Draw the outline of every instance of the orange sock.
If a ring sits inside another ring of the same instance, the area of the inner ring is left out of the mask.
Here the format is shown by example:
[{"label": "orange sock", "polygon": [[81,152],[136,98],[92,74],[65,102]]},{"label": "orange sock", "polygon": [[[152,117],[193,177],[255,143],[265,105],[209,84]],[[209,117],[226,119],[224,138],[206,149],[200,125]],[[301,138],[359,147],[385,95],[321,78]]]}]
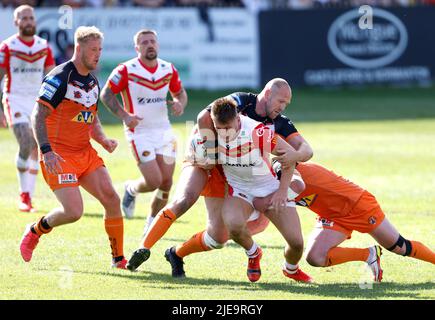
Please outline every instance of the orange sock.
[{"label": "orange sock", "polygon": [[154,244],[163,237],[172,224],[176,219],[176,215],[169,209],[162,209],[157,215],[153,221],[148,232],[143,240],[143,247],[148,248],[146,249],[151,249]]},{"label": "orange sock", "polygon": [[177,253],[175,254],[181,258],[182,258],[193,253],[202,252],[207,251],[212,249],[208,247],[207,247],[204,241],[204,234],[207,230],[202,230],[204,231],[199,232],[194,235],[188,240],[182,244],[177,245],[175,253]]},{"label": "orange sock", "polygon": [[329,250],[327,256],[327,262],[326,266],[331,266],[340,264],[352,261],[365,261],[368,259],[370,252],[368,248],[361,249],[359,248],[346,248],[336,247]]},{"label": "orange sock", "polygon": [[113,258],[124,256],[123,249],[124,228],[123,221],[123,217],[117,217],[115,218],[106,218],[104,221],[106,233],[108,234]]},{"label": "orange sock", "polygon": [[41,217],[39,221],[34,224],[32,228],[39,237],[50,232],[53,228],[49,227],[47,223],[45,222],[43,222],[44,217],[45,216]]},{"label": "orange sock", "polygon": [[413,258],[421,260],[435,264],[435,253],[430,249],[420,242],[411,240],[412,248],[411,254],[409,256]]}]

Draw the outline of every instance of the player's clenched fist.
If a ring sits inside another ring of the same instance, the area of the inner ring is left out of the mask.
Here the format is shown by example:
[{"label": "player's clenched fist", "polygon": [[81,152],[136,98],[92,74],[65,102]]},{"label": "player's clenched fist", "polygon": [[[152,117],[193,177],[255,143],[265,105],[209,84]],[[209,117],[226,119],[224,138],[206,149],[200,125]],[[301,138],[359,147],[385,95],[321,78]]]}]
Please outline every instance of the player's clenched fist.
[{"label": "player's clenched fist", "polygon": [[104,149],[110,153],[111,153],[115,150],[118,145],[118,144],[117,140],[113,139],[104,139],[101,144]]},{"label": "player's clenched fist", "polygon": [[143,118],[136,115],[134,115],[128,114],[123,120],[126,126],[130,129],[134,129],[139,123]]}]

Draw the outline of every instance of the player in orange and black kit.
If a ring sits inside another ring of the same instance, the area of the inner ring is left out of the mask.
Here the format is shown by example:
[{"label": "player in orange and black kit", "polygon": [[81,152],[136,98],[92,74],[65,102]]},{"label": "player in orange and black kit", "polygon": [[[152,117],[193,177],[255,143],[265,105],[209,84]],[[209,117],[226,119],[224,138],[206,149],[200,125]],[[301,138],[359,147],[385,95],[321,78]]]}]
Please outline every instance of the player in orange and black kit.
[{"label": "player in orange and black kit", "polygon": [[104,163],[90,143],[90,137],[100,144],[109,152],[113,152],[117,146],[117,141],[106,137],[102,129],[97,113],[99,91],[98,80],[89,72],[96,69],[101,53],[103,35],[96,27],[79,27],[75,34],[75,52],[72,60],[57,67],[44,78],[39,94],[38,103],[32,116],[33,128],[41,153],[41,165],[44,178],[63,207],[54,209],[44,217],[27,227],[20,245],[21,255],[26,262],[31,260],[33,252],[41,236],[48,233],[55,227],[77,221],[83,215],[83,202],[79,187],[80,186],[98,199],[105,209],[105,228],[109,238],[112,251],[112,267],[125,269],[126,260],[123,254],[123,222],[119,198],[113,187],[110,177]]},{"label": "player in orange and black kit", "polygon": [[[435,253],[421,242],[405,239],[387,219],[376,199],[371,193],[354,183],[315,163],[309,162],[307,163],[299,163],[296,167],[305,183],[305,189],[295,200],[298,205],[306,207],[317,214],[317,225],[312,235],[307,248],[307,262],[313,266],[320,267],[326,267],[352,261],[363,261],[368,263],[374,275],[374,280],[379,283],[382,279],[382,270],[380,264],[381,248],[377,245],[367,248],[354,248],[338,247],[341,243],[350,238],[353,231],[370,234],[382,247],[397,254],[414,258],[435,264]],[[268,202],[269,197],[259,199],[255,202],[257,209],[262,209]],[[280,163],[275,163],[274,168],[279,174]]]}]

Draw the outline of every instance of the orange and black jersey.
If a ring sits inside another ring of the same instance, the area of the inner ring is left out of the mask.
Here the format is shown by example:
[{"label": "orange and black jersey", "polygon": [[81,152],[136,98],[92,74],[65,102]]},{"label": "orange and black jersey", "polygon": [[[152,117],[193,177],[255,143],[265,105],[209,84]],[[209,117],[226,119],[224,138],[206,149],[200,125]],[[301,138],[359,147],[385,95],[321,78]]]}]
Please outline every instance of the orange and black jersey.
[{"label": "orange and black jersey", "polygon": [[295,200],[297,205],[304,206],[321,216],[329,219],[333,219],[339,217],[346,217],[355,206],[365,191],[362,187],[342,177],[320,165],[312,162],[306,162],[304,163],[299,163],[296,167],[305,183],[305,189]]},{"label": "orange and black jersey", "polygon": [[53,149],[57,152],[61,152],[72,153],[83,150],[91,146],[90,141],[90,130],[97,113],[97,107],[100,89],[97,79],[91,74],[84,76],[79,74],[73,62],[69,61],[52,70],[44,79],[39,94],[38,102],[51,109],[52,113],[46,118],[46,124],[49,141]]},{"label": "orange and black jersey", "polygon": [[[279,115],[274,120],[266,116],[261,116],[257,114],[255,110],[257,101],[257,94],[242,92],[236,92],[229,95],[232,99],[236,101],[238,110],[241,114],[246,116],[254,120],[262,123],[266,126],[270,128],[277,134],[287,141],[292,137],[300,134],[297,130],[292,121],[283,115]],[[206,110],[211,111],[211,106],[208,106]]]}]

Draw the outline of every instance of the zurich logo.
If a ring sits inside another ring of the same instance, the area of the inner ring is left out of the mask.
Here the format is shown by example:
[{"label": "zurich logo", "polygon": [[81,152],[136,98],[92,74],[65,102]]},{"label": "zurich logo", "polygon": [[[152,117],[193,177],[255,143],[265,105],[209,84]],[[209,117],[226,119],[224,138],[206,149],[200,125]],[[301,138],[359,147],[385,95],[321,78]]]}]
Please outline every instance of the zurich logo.
[{"label": "zurich logo", "polygon": [[338,17],[332,24],[328,32],[328,45],[333,55],[341,62],[351,67],[362,69],[378,68],[390,64],[396,60],[402,55],[406,48],[408,43],[408,34],[404,25],[401,20],[391,13],[385,10],[373,8],[373,29],[364,29],[360,28],[358,23],[361,16],[357,9],[352,10],[345,13]]}]

